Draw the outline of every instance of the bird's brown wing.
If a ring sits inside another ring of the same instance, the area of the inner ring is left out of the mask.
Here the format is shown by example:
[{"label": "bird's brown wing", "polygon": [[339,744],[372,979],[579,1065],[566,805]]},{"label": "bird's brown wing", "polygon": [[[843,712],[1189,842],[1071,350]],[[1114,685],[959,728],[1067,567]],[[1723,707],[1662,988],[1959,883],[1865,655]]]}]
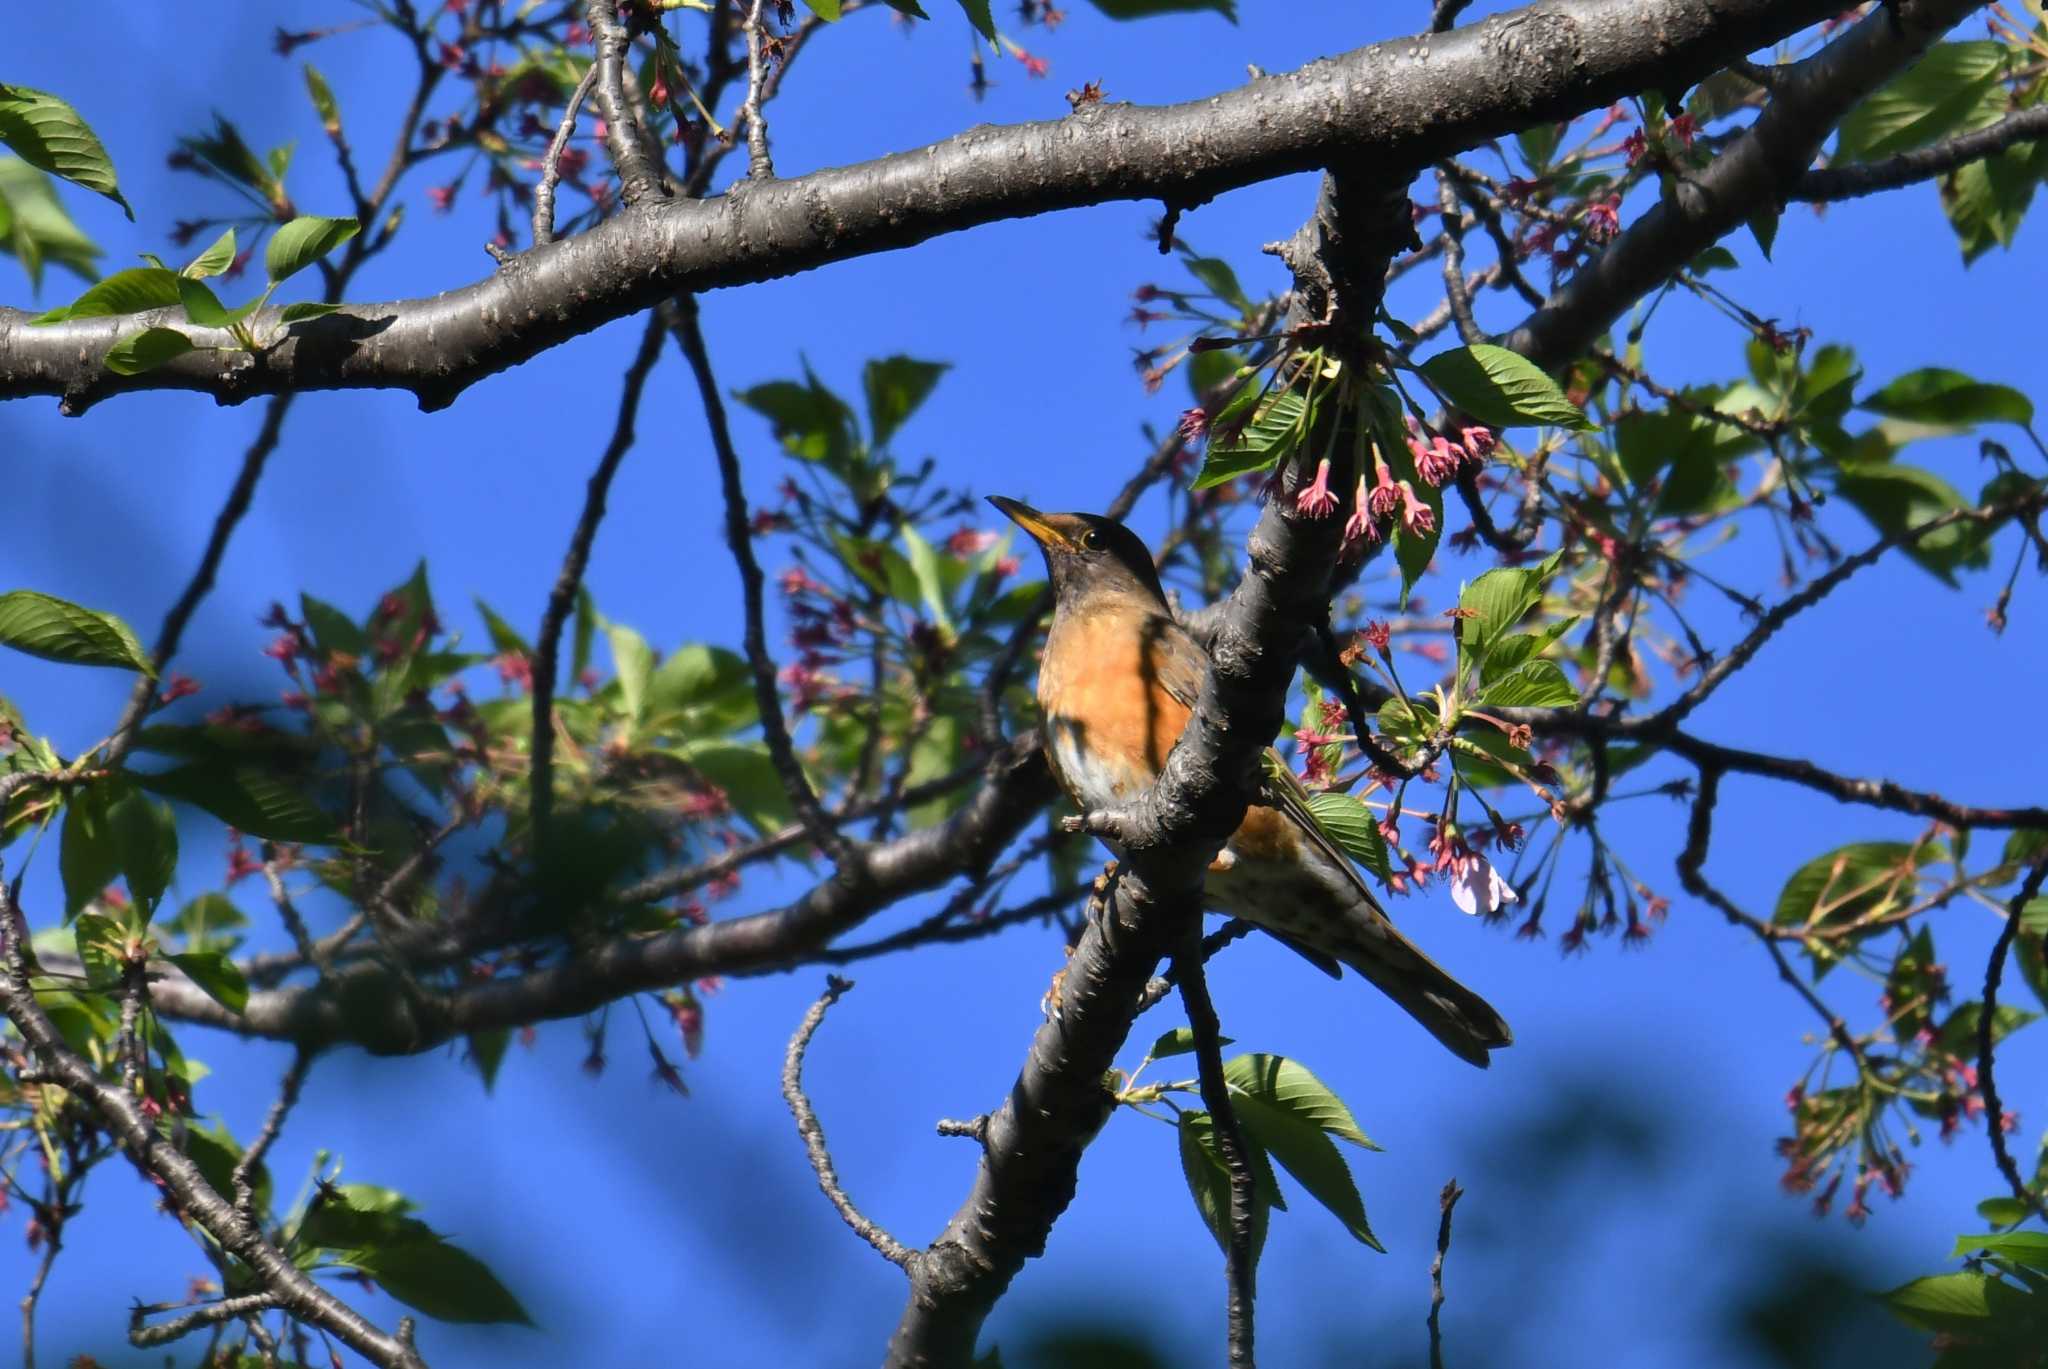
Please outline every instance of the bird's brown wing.
[{"label": "bird's brown wing", "polygon": [[[1334,844],[1313,817],[1306,792],[1274,751],[1267,752],[1276,763],[1267,767],[1268,777],[1258,803],[1284,815],[1297,838],[1311,845],[1347,876],[1354,890],[1374,912],[1385,918],[1386,912],[1351,860]],[[1157,687],[1185,709],[1192,710],[1209,662],[1205,651],[1186,630],[1170,618],[1160,614],[1146,623],[1148,646],[1146,654]]]}]

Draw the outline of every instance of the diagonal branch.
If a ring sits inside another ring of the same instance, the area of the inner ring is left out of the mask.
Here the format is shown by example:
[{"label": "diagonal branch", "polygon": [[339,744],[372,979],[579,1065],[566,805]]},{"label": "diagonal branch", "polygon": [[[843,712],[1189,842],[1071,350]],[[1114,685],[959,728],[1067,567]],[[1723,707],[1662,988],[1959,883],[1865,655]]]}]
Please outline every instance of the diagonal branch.
[{"label": "diagonal branch", "polygon": [[586,569],[597,529],[604,516],[609,488],[623,458],[635,442],[635,425],[645,383],[660,354],[665,322],[658,311],[650,311],[637,353],[627,369],[612,437],[588,483],[586,499],[545,611],[533,663],[530,792],[532,826],[536,844],[544,843],[552,809],[552,763],[555,735],[553,706],[561,636]]},{"label": "diagonal branch", "polygon": [[2013,113],[1986,127],[1873,163],[1831,167],[1806,173],[1795,185],[1791,197],[1800,201],[1823,202],[1843,200],[1894,189],[1947,174],[1969,164],[1999,154],[2018,143],[2048,137],[2048,106],[2039,105]]},{"label": "diagonal branch", "polygon": [[[749,182],[743,193],[708,199],[650,199],[579,236],[524,253],[479,282],[426,299],[362,304],[284,329],[275,310],[254,317],[249,327],[284,337],[258,354],[196,350],[137,377],[112,376],[99,362],[109,344],[159,319],[132,315],[31,328],[22,312],[0,308],[0,396],[61,395],[66,413],[80,413],[105,396],[134,389],[196,389],[228,403],[294,388],[402,388],[428,408],[445,407],[473,382],[673,295],[764,280],[998,221],[1119,200],[1162,199],[1187,207],[1243,185],[1342,161],[1412,169],[1538,122],[1567,118],[1648,87],[1690,81],[1831,15],[1839,0],[1545,0],[1458,30],[1367,47],[1206,98],[1172,106],[1090,105],[1063,120],[972,130],[931,146],[785,180]],[[1923,9],[1905,0],[1884,14]]]},{"label": "diagonal branch", "polygon": [[2029,1211],[2048,1217],[2048,1207],[2041,1194],[2024,1182],[2005,1142],[2004,1109],[1995,1083],[1993,1037],[1996,1020],[1997,996],[2005,961],[2028,908],[2048,878],[2048,855],[2038,859],[2007,906],[2006,922],[1995,944],[1986,971],[1977,1031],[1978,1078],[1985,1105],[1986,1126],[1995,1163],[2019,1202]]},{"label": "diagonal branch", "polygon": [[847,1225],[894,1265],[907,1266],[914,1253],[861,1213],[840,1184],[825,1140],[823,1128],[802,1089],[802,1068],[810,1042],[828,1010],[854,983],[828,974],[826,990],[806,1013],[788,1045],[780,1084],[820,1186]]}]

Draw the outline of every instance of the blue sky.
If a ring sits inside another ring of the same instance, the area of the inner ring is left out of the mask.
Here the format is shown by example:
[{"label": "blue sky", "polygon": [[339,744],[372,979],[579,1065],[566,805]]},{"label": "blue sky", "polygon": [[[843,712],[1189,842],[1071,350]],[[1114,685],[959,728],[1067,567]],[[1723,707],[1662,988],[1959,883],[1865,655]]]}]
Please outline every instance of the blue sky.
[{"label": "blue sky", "polygon": [[[1879,1288],[1936,1268],[1994,1182],[1980,1134],[1921,1148],[1909,1194],[1859,1233],[1778,1194],[1772,1145],[1815,1024],[1748,937],[1681,895],[1671,871],[1683,810],[1661,798],[1615,806],[1603,830],[1675,908],[1648,949],[1624,954],[1609,940],[1576,959],[1481,928],[1435,897],[1396,907],[1405,927],[1507,1014],[1518,1040],[1486,1074],[1461,1067],[1361,985],[1329,982],[1256,940],[1232,949],[1211,974],[1226,1029],[1243,1047],[1297,1055],[1343,1095],[1385,1151],[1353,1165],[1386,1256],[1363,1249],[1306,1201],[1275,1221],[1260,1279],[1267,1362],[1292,1364],[1421,1363],[1437,1190],[1453,1174],[1465,1185],[1444,1313],[1453,1351],[1492,1339],[1498,1363],[1571,1363],[1628,1344],[1644,1365],[1759,1364],[1717,1326],[1718,1310],[1779,1257],[1814,1250]],[[627,1018],[604,1078],[582,1075],[579,1026],[555,1023],[507,1060],[493,1098],[451,1051],[395,1062],[346,1053],[321,1065],[271,1164],[286,1191],[326,1146],[354,1179],[398,1187],[519,1291],[543,1330],[423,1329],[436,1365],[610,1363],[687,1354],[708,1363],[872,1364],[902,1305],[901,1278],[845,1231],[816,1191],[776,1087],[781,1053],[822,972],[732,982],[707,1004],[707,1044],[682,1101],[649,1084]],[[1146,397],[1130,369],[1129,292],[1167,268],[1143,233],[1157,206],[1114,205],[990,227],[703,301],[715,364],[728,389],[795,372],[801,355],[849,395],[865,358],[903,352],[954,364],[898,448],[936,456],[952,482],[1054,508],[1101,507],[1144,448],[1139,425],[1170,423],[1182,392]],[[471,596],[537,623],[640,326],[629,320],[557,349],[426,416],[399,394],[306,397],[179,663],[219,697],[275,688],[256,617],[301,590],[363,608],[425,555],[450,622],[480,641]],[[1991,576],[1952,592],[1903,562],[1868,572],[1807,616],[1695,717],[1700,734],[1991,803],[2036,800],[2048,743],[2026,712],[2048,667],[2037,580],[2024,576],[2006,635],[1985,631]],[[947,4],[912,35],[867,12],[820,36],[771,112],[778,169],[788,176],[938,139],[974,123],[1058,117],[1064,89],[1098,78],[1115,100],[1187,99],[1420,24],[1427,6],[1251,5],[1241,27],[1207,14],[1118,27],[1081,4],[1048,42],[1049,80],[1000,62],[982,106],[967,98],[966,26]],[[934,1119],[986,1111],[1008,1089],[1061,956],[1056,932],[1028,931],[861,965],[811,1051],[810,1088],[846,1186],[869,1215],[915,1246],[937,1233],[970,1183],[972,1144],[933,1135]],[[120,613],[149,635],[190,568],[260,414],[189,395],[130,395],[70,421],[44,400],[0,408],[8,516],[0,588],[32,587]],[[162,169],[171,138],[221,108],[264,142],[299,140],[292,192],[306,213],[346,208],[294,66],[271,55],[270,25],[309,29],[350,11],[294,1],[198,30],[182,7],[132,6],[112,42],[94,11],[44,5],[11,16],[7,77],[72,98],[108,143],[140,223],[74,195],[68,201],[117,264],[217,198]],[[2041,223],[1965,270],[1930,187],[1786,217],[1771,263],[1736,239],[1745,301],[1857,349],[1872,385],[1919,365],[1944,364],[2048,398],[2030,300],[2043,295]],[[1187,1197],[1170,1131],[1125,1114],[1088,1151],[1077,1201],[989,1325],[1010,1346],[1063,1315],[1126,1321],[1192,1365],[1221,1359],[1222,1262]],[[737,639],[737,584],[717,533],[715,471],[686,369],[661,361],[587,578],[601,608],[663,645]],[[127,1304],[175,1297],[204,1263],[131,1172],[111,1164],[95,1182],[43,1303],[44,1362],[87,1350],[112,1366],[155,1362],[120,1345]],[[1796,866],[1845,840],[1912,835],[1917,824],[1735,779],[1720,804],[1712,875],[1745,906],[1765,909]],[[362,299],[431,294],[487,270],[482,212],[428,213],[417,172],[400,244],[359,278]],[[1295,177],[1226,196],[1183,220],[1184,239],[1233,263],[1253,290],[1281,284],[1258,245],[1290,233],[1311,205],[1313,178]],[[68,752],[92,743],[117,713],[124,680],[9,657],[0,688]],[[365,161],[387,144],[398,41],[374,29],[306,49],[332,80]],[[199,1100],[246,1136],[266,1108],[287,1053],[187,1032],[185,1049],[216,1066]],[[1648,333],[1650,364],[1666,383],[1740,374],[1740,338],[1711,314],[1673,298]],[[2005,1090],[2037,1136],[2048,1056],[2037,1028],[2000,1057]],[[1715,575],[1775,595],[1776,544],[1757,527],[1712,556]],[[1957,981],[1980,977],[1992,920],[1959,905],[1938,926]],[[1972,491],[1984,478],[1972,439],[1925,443],[1912,457]],[[782,458],[751,415],[735,415],[752,491],[772,491]],[[13,1225],[0,1228],[0,1288],[24,1287],[31,1264]],[[729,910],[770,907],[782,885],[753,878]],[[1851,548],[1870,534],[1842,508],[1827,526]],[[892,909],[872,930],[908,924],[943,894]],[[30,875],[31,909],[50,909],[49,861]],[[1430,303],[1419,280],[1395,298],[1412,317]],[[26,282],[0,266],[0,296],[22,303]],[[1176,1023],[1171,1006],[1140,1023],[1140,1041]],[[1448,582],[1484,568],[1446,552]],[[1142,534],[1160,531],[1156,501],[1132,520]],[[1853,1015],[1872,1004],[1836,984]]]}]

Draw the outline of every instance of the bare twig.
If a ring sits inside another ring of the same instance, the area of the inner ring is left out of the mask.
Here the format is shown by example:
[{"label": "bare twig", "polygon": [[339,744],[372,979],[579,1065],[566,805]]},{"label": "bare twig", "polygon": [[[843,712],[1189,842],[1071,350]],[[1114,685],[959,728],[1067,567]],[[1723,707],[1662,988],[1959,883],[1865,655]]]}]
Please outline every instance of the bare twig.
[{"label": "bare twig", "polygon": [[1431,1298],[1427,1322],[1429,1336],[1431,1369],[1443,1369],[1442,1340],[1440,1325],[1440,1310],[1445,1300],[1442,1275],[1450,1244],[1453,1210],[1464,1191],[1454,1178],[1447,1181],[1440,1195],[1440,1219],[1435,1255],[1430,1268]]},{"label": "bare twig", "polygon": [[604,516],[609,487],[623,458],[634,444],[637,415],[645,383],[659,355],[665,323],[659,311],[650,311],[638,350],[627,370],[612,437],[588,483],[585,502],[545,611],[533,661],[530,794],[533,833],[536,844],[544,844],[552,809],[552,763],[554,744],[553,702],[561,635],[585,572],[597,529]]},{"label": "bare twig", "polygon": [[598,72],[593,93],[606,124],[607,149],[621,183],[621,197],[625,205],[632,206],[665,189],[660,169],[646,151],[636,108],[625,92],[625,67],[630,45],[628,34],[615,18],[615,0],[588,0],[584,7],[585,19],[594,37],[596,52],[594,67]]},{"label": "bare twig", "polygon": [[1995,1163],[2019,1202],[2031,1212],[2048,1217],[2048,1202],[2023,1180],[2006,1143],[2003,1106],[1994,1079],[1994,1031],[1997,1009],[1997,996],[2007,955],[2023,922],[2025,910],[2048,878],[2048,855],[2038,859],[2007,906],[2006,921],[1992,951],[1986,971],[1977,1031],[1978,1078],[1985,1105],[1986,1127]]},{"label": "bare twig", "polygon": [[826,990],[807,1012],[788,1045],[781,1081],[783,1095],[793,1115],[821,1188],[847,1225],[889,1261],[901,1267],[907,1266],[915,1254],[859,1212],[840,1184],[829,1153],[822,1128],[802,1089],[801,1076],[805,1053],[827,1010],[854,984],[850,981],[828,974]]},{"label": "bare twig", "polygon": [[[1466,280],[1464,269],[1462,210],[1450,176],[1440,167],[1436,176],[1441,216],[1442,272],[1446,286],[1447,302],[1451,317],[1455,320],[1461,340],[1469,345],[1486,341],[1473,313],[1472,292]],[[1439,7],[1440,18],[1444,7],[1451,0],[1443,0]]]},{"label": "bare twig", "polygon": [[555,192],[559,177],[559,161],[576,126],[579,112],[597,77],[599,65],[593,61],[575,89],[543,159],[534,193],[532,236],[536,247],[554,241],[554,210]]},{"label": "bare twig", "polygon": [[247,1221],[255,1222],[254,1202],[255,1192],[254,1176],[261,1167],[268,1151],[275,1143],[291,1110],[296,1104],[305,1080],[316,1057],[315,1052],[300,1047],[281,1080],[279,1091],[261,1126],[232,1171],[231,1186],[235,1210]]},{"label": "bare twig", "polygon": [[695,375],[720,472],[724,502],[727,541],[741,577],[745,614],[744,651],[752,674],[756,702],[770,758],[792,807],[813,841],[843,868],[857,858],[858,850],[827,814],[798,761],[786,719],[765,632],[764,578],[752,546],[752,530],[736,452],[699,321],[697,302],[692,296],[678,296],[665,310],[669,326]]},{"label": "bare twig", "polygon": [[1225,1243],[1226,1258],[1228,1359],[1232,1369],[1252,1369],[1255,1363],[1254,1324],[1256,1273],[1254,1238],[1256,1179],[1248,1140],[1230,1098],[1221,1058],[1220,1025],[1206,986],[1203,964],[1205,956],[1199,915],[1191,917],[1185,937],[1174,958],[1182,1001],[1187,1011],[1199,1068],[1200,1088],[1229,1177],[1228,1239]]},{"label": "bare twig", "polygon": [[191,1332],[277,1308],[282,1304],[277,1294],[267,1291],[225,1299],[194,1308],[166,1322],[146,1327],[139,1324],[144,1309],[136,1309],[135,1321],[128,1333],[129,1344],[138,1348],[150,1348],[171,1343]]}]

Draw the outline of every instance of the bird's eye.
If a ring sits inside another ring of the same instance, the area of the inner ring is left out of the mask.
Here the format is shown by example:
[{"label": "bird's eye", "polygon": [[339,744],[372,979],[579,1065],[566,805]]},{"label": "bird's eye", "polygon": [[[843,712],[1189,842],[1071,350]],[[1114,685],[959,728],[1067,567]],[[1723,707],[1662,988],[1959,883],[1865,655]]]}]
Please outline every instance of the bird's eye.
[{"label": "bird's eye", "polygon": [[1097,551],[1102,548],[1104,539],[1100,530],[1096,528],[1089,528],[1082,536],[1080,540],[1081,545],[1085,550]]}]

